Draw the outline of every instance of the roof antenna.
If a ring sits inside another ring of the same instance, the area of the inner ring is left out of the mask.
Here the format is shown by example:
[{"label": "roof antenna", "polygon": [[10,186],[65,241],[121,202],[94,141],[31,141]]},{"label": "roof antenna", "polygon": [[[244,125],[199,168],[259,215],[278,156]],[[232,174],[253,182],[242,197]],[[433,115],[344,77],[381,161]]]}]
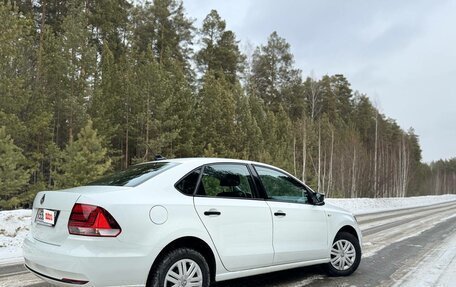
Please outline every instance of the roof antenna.
[{"label": "roof antenna", "polygon": [[154,161],[166,160],[166,158],[158,154],[154,156]]},{"label": "roof antenna", "polygon": [[[145,143],[143,144],[145,144],[147,148],[143,158],[143,160],[144,162],[147,158],[149,150],[150,150],[152,154],[153,152],[153,151],[149,144]],[[154,158],[153,160],[155,161],[166,160],[166,158],[159,154],[155,154]]]}]

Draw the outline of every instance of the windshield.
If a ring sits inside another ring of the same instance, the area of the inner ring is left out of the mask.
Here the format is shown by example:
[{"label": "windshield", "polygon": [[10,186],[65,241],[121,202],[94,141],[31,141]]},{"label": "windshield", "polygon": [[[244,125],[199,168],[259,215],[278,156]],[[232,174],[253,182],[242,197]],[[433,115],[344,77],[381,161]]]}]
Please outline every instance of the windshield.
[{"label": "windshield", "polygon": [[175,166],[179,164],[176,163],[164,162],[150,162],[131,166],[125,170],[108,175],[101,178],[88,184],[89,185],[117,186],[122,186],[133,187],[138,185],[150,179],[158,174]]}]

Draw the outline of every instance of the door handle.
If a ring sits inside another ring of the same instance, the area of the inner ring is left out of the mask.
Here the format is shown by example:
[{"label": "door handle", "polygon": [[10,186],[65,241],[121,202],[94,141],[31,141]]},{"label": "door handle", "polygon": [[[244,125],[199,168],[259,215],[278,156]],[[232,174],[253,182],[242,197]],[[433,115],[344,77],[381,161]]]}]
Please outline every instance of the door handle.
[{"label": "door handle", "polygon": [[286,213],[280,210],[276,212],[275,211],[274,215],[279,217],[283,217],[286,216]]},{"label": "door handle", "polygon": [[221,212],[214,209],[210,209],[212,210],[205,211],[204,214],[206,216],[217,216],[221,215]]}]

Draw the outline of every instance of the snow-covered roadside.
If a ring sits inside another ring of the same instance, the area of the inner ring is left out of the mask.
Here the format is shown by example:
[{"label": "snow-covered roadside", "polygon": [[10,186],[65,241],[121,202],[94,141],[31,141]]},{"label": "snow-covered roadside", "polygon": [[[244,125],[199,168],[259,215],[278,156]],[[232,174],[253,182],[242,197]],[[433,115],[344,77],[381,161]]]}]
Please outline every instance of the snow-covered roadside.
[{"label": "snow-covered roadside", "polygon": [[448,194],[444,195],[423,196],[400,198],[358,198],[354,199],[348,198],[330,198],[326,199],[326,202],[348,210],[356,215],[379,212],[385,211],[424,206],[446,202],[451,201],[456,201],[456,194]]},{"label": "snow-covered roadside", "polygon": [[[22,243],[30,227],[31,215],[31,210],[15,210],[13,211],[0,211],[0,264],[22,262]],[[326,199],[326,201],[332,204],[348,210],[356,214],[360,214],[407,208],[414,207],[423,206],[456,200],[456,195],[443,195],[439,196],[429,196],[402,198],[379,198],[375,199],[367,198],[345,199]]]},{"label": "snow-covered roadside", "polygon": [[397,280],[394,287],[420,287],[435,286],[446,287],[455,286],[454,277],[456,274],[456,232],[454,234],[445,239],[442,243],[435,247],[415,266],[409,267],[410,271],[404,276]]},{"label": "snow-covered roadside", "polygon": [[14,210],[12,211],[0,211],[0,264],[15,263],[22,261],[22,244],[30,228],[31,216],[31,210]]}]

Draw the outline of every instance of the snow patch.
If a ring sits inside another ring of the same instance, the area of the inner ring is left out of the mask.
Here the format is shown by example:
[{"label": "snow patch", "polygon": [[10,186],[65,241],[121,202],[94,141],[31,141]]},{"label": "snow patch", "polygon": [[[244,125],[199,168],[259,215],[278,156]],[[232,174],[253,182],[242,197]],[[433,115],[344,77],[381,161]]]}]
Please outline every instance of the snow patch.
[{"label": "snow patch", "polygon": [[15,210],[11,211],[0,211],[0,263],[7,263],[20,262],[22,259],[22,244],[30,229],[31,221],[31,210]]},{"label": "snow patch", "polygon": [[310,276],[307,278],[298,282],[296,282],[287,286],[288,287],[301,287],[306,286],[312,283],[316,280],[320,280],[325,278],[324,277],[320,275],[312,275],[314,276]]},{"label": "snow patch", "polygon": [[455,286],[454,277],[456,274],[456,248],[455,244],[456,240],[456,232],[451,236],[450,236],[441,244],[432,249],[426,256],[403,277],[396,281],[395,287],[418,287],[439,286],[446,287]]},{"label": "snow patch", "polygon": [[[447,210],[447,211],[433,215],[427,216],[421,219],[413,220],[407,223],[390,228],[379,233],[377,233],[363,237],[363,257],[369,257],[374,255],[382,249],[396,242],[400,242],[409,238],[417,236],[438,224],[447,220],[455,216],[454,210]],[[363,225],[361,225],[361,229],[363,229]]]},{"label": "snow patch", "polygon": [[393,210],[425,206],[452,201],[456,201],[456,194],[447,194],[445,195],[423,196],[400,198],[335,198],[330,198],[326,199],[327,202],[349,211],[357,215],[379,212]]}]

